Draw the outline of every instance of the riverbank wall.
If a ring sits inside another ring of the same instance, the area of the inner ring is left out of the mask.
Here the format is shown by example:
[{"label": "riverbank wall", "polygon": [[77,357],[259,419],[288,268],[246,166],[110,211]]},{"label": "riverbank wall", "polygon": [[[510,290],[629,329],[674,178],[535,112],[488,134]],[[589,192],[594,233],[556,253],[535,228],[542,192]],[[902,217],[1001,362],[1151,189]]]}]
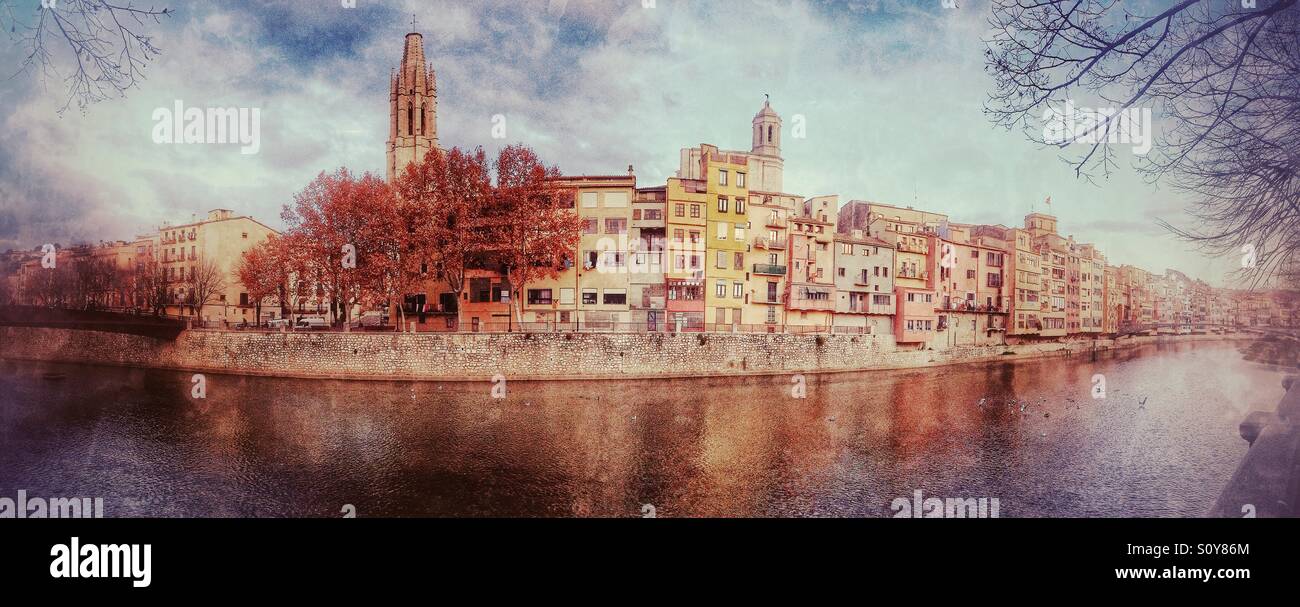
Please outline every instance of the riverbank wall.
[{"label": "riverbank wall", "polygon": [[377,380],[485,381],[497,375],[514,380],[624,379],[825,373],[908,368],[1029,358],[1086,356],[1094,349],[1106,351],[1159,342],[1218,340],[1248,337],[1211,335],[1147,336],[1080,341],[988,346],[960,346],[945,350],[898,350],[888,336],[724,333],[561,333],[541,334],[333,333],[279,333],[199,330],[182,331],[173,341],[138,335],[72,329],[0,326],[0,359],[78,363],[278,377]]}]

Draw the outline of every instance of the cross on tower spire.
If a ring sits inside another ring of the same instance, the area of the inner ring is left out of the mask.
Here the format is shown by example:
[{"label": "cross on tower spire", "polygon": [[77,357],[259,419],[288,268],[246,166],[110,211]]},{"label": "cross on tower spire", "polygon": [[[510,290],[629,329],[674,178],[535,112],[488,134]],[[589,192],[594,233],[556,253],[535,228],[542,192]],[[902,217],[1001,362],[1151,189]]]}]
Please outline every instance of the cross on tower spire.
[{"label": "cross on tower spire", "polygon": [[413,12],[411,24],[412,22],[412,32],[416,31],[417,25],[417,19],[415,13],[414,14]]}]

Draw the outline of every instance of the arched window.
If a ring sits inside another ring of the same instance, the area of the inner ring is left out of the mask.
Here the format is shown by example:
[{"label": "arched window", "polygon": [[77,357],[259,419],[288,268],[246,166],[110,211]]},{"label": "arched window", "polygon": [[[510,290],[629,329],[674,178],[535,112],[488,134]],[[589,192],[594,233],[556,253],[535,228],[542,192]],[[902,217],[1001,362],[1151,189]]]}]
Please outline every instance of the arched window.
[{"label": "arched window", "polygon": [[408,134],[414,134],[414,125],[413,102],[408,102]]},{"label": "arched window", "polygon": [[773,138],[773,128],[770,124],[768,127],[768,131],[767,135],[768,143],[771,143]]},{"label": "arched window", "polygon": [[422,103],[421,107],[420,122],[420,131],[421,135],[427,135],[426,110],[426,104]]}]

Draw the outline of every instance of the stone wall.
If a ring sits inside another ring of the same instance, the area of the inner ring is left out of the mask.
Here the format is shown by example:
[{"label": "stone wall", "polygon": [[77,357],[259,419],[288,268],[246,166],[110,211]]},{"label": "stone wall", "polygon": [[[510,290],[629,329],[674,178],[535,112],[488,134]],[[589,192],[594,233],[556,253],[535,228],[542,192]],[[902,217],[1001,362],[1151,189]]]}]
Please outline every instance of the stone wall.
[{"label": "stone wall", "polygon": [[[4,358],[162,368],[237,374],[360,379],[421,379],[482,381],[499,373],[511,379],[551,379],[677,377],[843,371],[919,367],[942,364],[1073,354],[1093,348],[1092,342],[965,347],[944,351],[920,350],[896,351],[889,336],[853,335],[579,333],[575,334],[283,333],[192,330],[181,333],[174,342],[136,335],[56,328],[0,327],[0,355]],[[1147,343],[1158,338],[1124,339],[1121,345]],[[1110,340],[1099,340],[1097,348],[1115,347]],[[1170,339],[1222,338],[1215,336],[1190,336]]]}]

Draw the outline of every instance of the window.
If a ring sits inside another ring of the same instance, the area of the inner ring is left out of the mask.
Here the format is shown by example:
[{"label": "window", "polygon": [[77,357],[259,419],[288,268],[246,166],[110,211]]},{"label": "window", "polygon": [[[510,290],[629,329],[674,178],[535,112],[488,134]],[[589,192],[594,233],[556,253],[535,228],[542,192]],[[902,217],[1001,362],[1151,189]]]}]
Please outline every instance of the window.
[{"label": "window", "polygon": [[734,264],[733,268],[736,270],[742,270],[744,267],[744,254],[740,252],[736,252],[734,255]]},{"label": "window", "polygon": [[967,274],[966,278],[969,279],[975,279],[976,277],[976,270],[972,269],[968,269],[966,273]]},{"label": "window", "polygon": [[726,240],[728,233],[728,223],[722,222],[717,224],[717,240]]},{"label": "window", "polygon": [[718,199],[718,204],[717,208],[718,212],[726,212],[728,209],[728,199],[721,195]]},{"label": "window", "polygon": [[685,231],[682,229],[675,229],[673,239],[677,242],[683,242],[685,235]]},{"label": "window", "polygon": [[837,276],[840,277],[845,277],[846,275],[846,270],[844,267],[841,267],[837,268]]},{"label": "window", "polygon": [[719,185],[727,185],[728,181],[728,171],[724,169],[719,169]]},{"label": "window", "polygon": [[583,208],[596,208],[598,204],[598,194],[595,192],[583,192],[581,195],[581,203]]},{"label": "window", "polygon": [[594,218],[587,218],[585,221],[584,234],[594,234],[598,233],[598,220]]},{"label": "window", "polygon": [[738,226],[734,228],[734,239],[738,242],[744,241],[745,237],[745,228]]},{"label": "window", "polygon": [[735,207],[735,213],[744,215],[745,211],[745,201],[743,197],[737,197]]},{"label": "window", "polygon": [[597,302],[597,293],[596,289],[584,288],[582,291],[582,304],[587,305],[595,305]]},{"label": "window", "polygon": [[527,303],[530,305],[550,305],[552,302],[552,289],[529,289],[527,293]]},{"label": "window", "polygon": [[726,269],[726,251],[716,251],[716,267],[720,269]]},{"label": "window", "polygon": [[701,218],[701,208],[700,210],[701,205],[697,204],[692,204],[690,208],[690,218]]},{"label": "window", "polygon": [[720,280],[716,282],[715,289],[715,295],[718,297],[726,297],[726,282]]},{"label": "window", "polygon": [[738,172],[736,175],[736,185],[742,188],[746,186],[746,174],[742,172]]},{"label": "window", "polygon": [[700,240],[700,232],[693,230],[690,233],[690,244],[698,244]]},{"label": "window", "polygon": [[626,255],[624,252],[616,251],[605,251],[602,256],[603,266],[606,268],[619,268],[624,267],[626,260]]},{"label": "window", "polygon": [[685,255],[679,255],[681,254],[675,256],[674,264],[674,268],[678,270],[685,270]]},{"label": "window", "polygon": [[603,295],[603,303],[609,305],[611,304],[616,305],[626,304],[626,289],[605,289]]},{"label": "window", "polygon": [[625,234],[627,231],[627,218],[605,218],[605,233],[612,234]]},{"label": "window", "polygon": [[604,196],[604,206],[607,208],[623,208],[628,206],[629,196],[627,192],[619,191],[621,192],[607,192]]},{"label": "window", "polygon": [[695,270],[701,269],[702,265],[702,255],[690,255],[690,269]]},{"label": "window", "polygon": [[739,282],[735,282],[733,285],[733,297],[739,299],[743,298],[743,283]]},{"label": "window", "polygon": [[853,245],[848,243],[843,243],[841,249],[841,254],[848,256],[853,256]]},{"label": "window", "polygon": [[680,217],[685,217],[685,209],[686,205],[681,203],[676,203],[674,206],[674,212],[675,216]]},{"label": "window", "polygon": [[571,288],[560,288],[560,296],[559,303],[562,305],[571,305],[574,303],[575,289]]}]

